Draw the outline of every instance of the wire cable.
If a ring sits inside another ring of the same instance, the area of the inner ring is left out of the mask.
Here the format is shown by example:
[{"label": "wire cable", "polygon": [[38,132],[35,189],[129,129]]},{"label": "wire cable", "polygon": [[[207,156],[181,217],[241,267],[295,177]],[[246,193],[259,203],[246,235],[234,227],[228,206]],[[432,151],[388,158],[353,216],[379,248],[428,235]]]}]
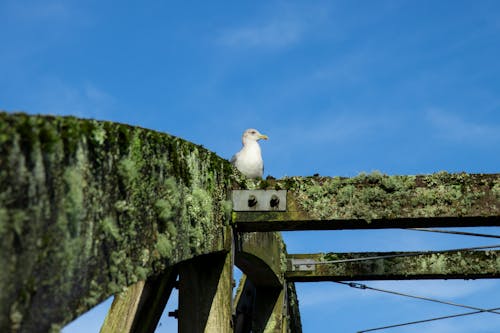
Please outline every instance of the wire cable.
[{"label": "wire cable", "polygon": [[437,229],[421,228],[404,228],[404,230],[420,231],[427,232],[442,233],[459,235],[472,236],[480,237],[495,238],[500,239],[500,235],[485,234],[479,233],[466,232],[450,230]]},{"label": "wire cable", "polygon": [[500,314],[497,310],[500,310],[500,308],[483,309],[481,308],[466,305],[425,297],[407,294],[399,292],[377,288],[371,287],[364,284],[351,282],[333,281],[336,283],[346,285],[353,288],[365,290],[367,289],[382,292],[396,295],[406,297],[429,301],[442,304],[464,308],[476,310],[477,311],[463,313],[454,315],[443,316],[420,320],[385,326],[359,331],[356,333],[361,333],[374,331],[386,329],[417,324],[440,320],[464,316],[477,314],[487,312],[489,313]]},{"label": "wire cable", "polygon": [[496,307],[498,308],[485,309],[485,311],[477,311],[461,313],[462,314],[451,315],[426,319],[415,321],[397,324],[380,327],[362,330],[361,331],[357,331],[357,333],[362,333],[374,331],[387,329],[417,324],[447,319],[459,317],[464,316],[473,315],[485,312],[490,312],[498,310],[500,310],[500,307]]},{"label": "wire cable", "polygon": [[473,251],[489,249],[498,248],[500,247],[500,245],[489,245],[487,246],[481,246],[475,247],[463,248],[444,250],[428,251],[412,252],[399,253],[368,257],[356,258],[343,259],[335,260],[324,261],[308,262],[307,265],[333,264],[351,262],[366,261],[382,259],[386,259],[400,257],[408,257],[415,256],[436,254],[456,252],[469,251]]},{"label": "wire cable", "polygon": [[453,306],[475,310],[482,312],[488,312],[500,315],[500,312],[495,311],[472,306],[465,305],[446,301],[439,300],[431,298],[419,296],[388,290],[377,288],[371,287],[364,284],[351,282],[333,281],[334,282],[340,284],[346,285],[353,288],[365,290],[372,290],[380,292],[392,294],[405,297],[418,299],[438,303]]}]

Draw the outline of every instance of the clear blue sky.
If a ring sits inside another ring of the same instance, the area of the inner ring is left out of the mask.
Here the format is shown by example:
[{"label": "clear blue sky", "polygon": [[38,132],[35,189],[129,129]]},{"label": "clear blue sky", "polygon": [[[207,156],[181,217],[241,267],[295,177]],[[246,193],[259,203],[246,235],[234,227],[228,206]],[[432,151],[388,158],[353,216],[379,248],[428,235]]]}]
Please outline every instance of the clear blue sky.
[{"label": "clear blue sky", "polygon": [[[445,170],[451,172],[497,173],[500,169],[500,1],[455,1],[400,0],[382,1],[152,1],[0,0],[0,79],[0,109],[33,113],[68,115],[127,123],[173,134],[203,145],[226,159],[239,150],[242,130],[253,126],[271,138],[262,145],[267,174],[277,177],[314,174],[350,176],[374,170],[389,174],[421,174]],[[304,332],[347,332],[458,312],[463,310],[367,291],[355,290],[329,283],[298,285]],[[494,244],[491,240],[455,236],[431,235],[409,231],[342,231],[285,233],[289,252],[415,250]],[[495,280],[468,281],[374,282],[370,285],[482,307],[500,307],[500,282]],[[392,330],[386,332],[500,332],[500,316],[492,314],[473,316]],[[99,327],[103,310],[97,310],[85,317],[88,322],[70,326],[64,333],[88,332],[92,326]],[[158,332],[175,332],[172,320],[164,319]],[[500,234],[498,227],[481,231]]]}]

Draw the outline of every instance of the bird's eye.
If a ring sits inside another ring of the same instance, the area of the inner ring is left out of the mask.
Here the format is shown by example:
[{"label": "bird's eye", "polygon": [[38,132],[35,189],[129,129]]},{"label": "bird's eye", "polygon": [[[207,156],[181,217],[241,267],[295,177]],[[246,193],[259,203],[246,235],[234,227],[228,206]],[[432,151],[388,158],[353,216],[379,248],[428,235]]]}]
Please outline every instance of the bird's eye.
[{"label": "bird's eye", "polygon": [[251,134],[256,134],[256,131],[251,131]]}]

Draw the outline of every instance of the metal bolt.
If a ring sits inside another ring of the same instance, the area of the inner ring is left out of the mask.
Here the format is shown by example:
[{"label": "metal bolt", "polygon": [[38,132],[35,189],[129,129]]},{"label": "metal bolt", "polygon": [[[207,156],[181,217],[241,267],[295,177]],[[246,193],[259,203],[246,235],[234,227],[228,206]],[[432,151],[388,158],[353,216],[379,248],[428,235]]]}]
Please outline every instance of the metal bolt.
[{"label": "metal bolt", "polygon": [[178,319],[179,315],[179,310],[177,309],[174,311],[168,312],[168,316],[171,317],[176,318],[174,319]]},{"label": "metal bolt", "polygon": [[279,205],[279,201],[280,203],[279,197],[277,195],[273,194],[270,201],[270,206],[274,208],[278,207]]},{"label": "metal bolt", "polygon": [[257,200],[255,196],[254,195],[250,195],[248,201],[248,205],[249,207],[253,207],[257,205]]}]

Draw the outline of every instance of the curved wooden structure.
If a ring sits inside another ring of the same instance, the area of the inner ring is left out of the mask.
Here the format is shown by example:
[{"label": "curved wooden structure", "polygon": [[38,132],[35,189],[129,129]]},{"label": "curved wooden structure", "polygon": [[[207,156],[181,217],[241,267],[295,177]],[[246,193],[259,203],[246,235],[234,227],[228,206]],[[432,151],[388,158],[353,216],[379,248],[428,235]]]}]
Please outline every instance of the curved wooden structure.
[{"label": "curved wooden structure", "polygon": [[199,255],[230,249],[232,236],[227,227],[230,208],[226,200],[228,188],[235,176],[228,162],[199,146],[169,135],[126,125],[65,117],[47,117],[0,113],[0,253],[1,278],[0,325],[2,331],[43,332],[64,324],[111,295],[136,282],[154,275],[175,264]]},{"label": "curved wooden structure", "polygon": [[[247,180],[226,161],[200,146],[166,134],[121,124],[70,117],[35,116],[0,112],[0,291],[0,332],[53,332],[111,295],[117,295],[101,332],[153,332],[172,288],[179,284],[179,332],[302,332],[294,281],[338,280],[348,277],[364,279],[416,278],[463,278],[500,277],[500,266],[496,252],[482,253],[444,254],[417,259],[401,258],[352,265],[323,264],[305,271],[297,260],[328,261],[332,259],[369,256],[374,254],[287,254],[278,230],[355,229],[447,226],[473,226],[500,225],[500,175],[439,174],[423,176],[388,176],[377,173],[350,178],[304,177],[257,181]],[[286,212],[232,211],[229,190],[268,189],[288,191]],[[232,268],[235,263],[245,274],[236,299],[232,300]],[[485,264],[488,269],[486,275],[480,270]],[[464,263],[462,269],[455,262]]]}]

